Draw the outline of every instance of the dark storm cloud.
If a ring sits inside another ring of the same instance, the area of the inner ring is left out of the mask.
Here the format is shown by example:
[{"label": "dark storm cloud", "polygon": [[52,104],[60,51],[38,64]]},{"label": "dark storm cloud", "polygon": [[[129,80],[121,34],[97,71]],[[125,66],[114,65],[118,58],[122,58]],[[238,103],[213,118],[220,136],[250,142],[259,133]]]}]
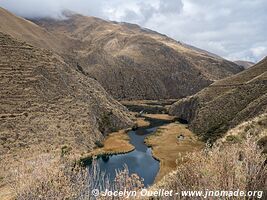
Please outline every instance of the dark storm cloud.
[{"label": "dark storm cloud", "polygon": [[267,55],[267,0],[226,0],[222,1],[206,0],[110,0],[100,0],[96,1],[84,0],[48,0],[44,1],[38,0],[1,0],[0,5],[17,14],[24,17],[53,17],[60,18],[62,10],[72,10],[85,15],[91,15],[111,20],[132,22],[168,35],[176,39],[207,50],[229,59],[240,59],[257,61]]}]

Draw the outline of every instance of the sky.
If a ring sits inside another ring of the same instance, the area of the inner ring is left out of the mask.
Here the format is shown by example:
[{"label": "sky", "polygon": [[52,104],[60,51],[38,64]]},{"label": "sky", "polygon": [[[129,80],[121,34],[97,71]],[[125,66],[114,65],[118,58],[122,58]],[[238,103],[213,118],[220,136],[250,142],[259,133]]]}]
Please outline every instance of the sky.
[{"label": "sky", "polygon": [[20,16],[29,18],[38,17],[45,17],[62,18],[61,11],[68,10],[77,12],[84,15],[95,16],[108,20],[133,23],[137,24],[143,27],[148,28],[167,35],[177,40],[209,51],[230,60],[247,60],[257,62],[267,55],[267,0],[93,0],[0,0],[0,6]]}]

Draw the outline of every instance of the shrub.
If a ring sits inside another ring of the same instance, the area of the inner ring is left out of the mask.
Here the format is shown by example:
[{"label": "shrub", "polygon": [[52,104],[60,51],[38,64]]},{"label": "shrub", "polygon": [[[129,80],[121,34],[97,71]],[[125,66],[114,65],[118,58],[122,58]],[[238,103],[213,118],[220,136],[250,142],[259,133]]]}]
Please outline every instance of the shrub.
[{"label": "shrub", "polygon": [[[206,189],[211,190],[231,191],[235,190],[252,191],[267,191],[267,176],[266,155],[262,154],[262,149],[256,144],[256,140],[248,137],[243,143],[229,144],[226,146],[216,146],[204,150],[200,152],[191,153],[183,158],[185,163],[178,166],[177,170],[164,178],[162,182],[156,186],[166,189],[177,191],[185,191],[192,190],[205,191]],[[178,196],[177,199],[181,199]]]},{"label": "shrub", "polygon": [[233,143],[240,143],[241,141],[241,140],[240,136],[236,135],[229,135],[226,137],[226,141]]},{"label": "shrub", "polygon": [[[97,189],[100,191],[104,191],[105,189],[112,190],[121,190],[136,191],[143,187],[143,180],[134,174],[130,175],[126,165],[123,169],[117,171],[115,180],[110,180],[108,176],[105,173],[101,172],[99,167],[94,160],[92,166],[88,169],[76,164],[75,165],[68,163],[63,159],[57,158],[53,158],[49,156],[42,156],[37,160],[28,162],[24,162],[15,169],[9,179],[11,188],[12,188],[18,200],[45,200],[49,199],[53,200],[58,199],[70,199],[85,200],[94,199],[91,194],[93,189]],[[110,198],[104,197],[108,200]]]},{"label": "shrub", "polygon": [[67,146],[68,145],[65,145],[61,147],[61,157],[63,157],[68,154],[69,154],[72,148]]}]

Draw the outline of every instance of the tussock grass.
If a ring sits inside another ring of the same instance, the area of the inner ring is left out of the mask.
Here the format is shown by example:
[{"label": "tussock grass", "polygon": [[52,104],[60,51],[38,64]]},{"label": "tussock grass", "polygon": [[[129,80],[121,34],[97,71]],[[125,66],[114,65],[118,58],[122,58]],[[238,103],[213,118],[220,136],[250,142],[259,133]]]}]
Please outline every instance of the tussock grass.
[{"label": "tussock grass", "polygon": [[[218,145],[211,148],[207,147],[203,151],[190,153],[184,158],[185,164],[177,166],[177,169],[164,178],[161,182],[156,185],[156,187],[172,190],[179,191],[197,190],[204,191],[207,189],[210,191],[214,190],[229,191],[237,190],[250,191],[267,191],[267,174],[266,155],[262,154],[262,151],[257,144],[256,139],[252,137],[248,137],[241,143],[222,145]],[[177,199],[182,199],[181,197],[177,197]],[[198,199],[202,199],[199,196]]]}]

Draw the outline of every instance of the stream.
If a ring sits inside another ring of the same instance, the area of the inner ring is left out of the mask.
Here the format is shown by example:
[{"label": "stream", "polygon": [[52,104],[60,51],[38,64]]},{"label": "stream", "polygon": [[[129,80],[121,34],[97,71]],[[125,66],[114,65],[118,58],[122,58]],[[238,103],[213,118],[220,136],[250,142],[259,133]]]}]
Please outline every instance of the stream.
[{"label": "stream", "polygon": [[125,165],[127,165],[130,174],[136,173],[139,177],[143,178],[145,187],[152,185],[159,170],[159,163],[152,155],[151,148],[147,146],[144,142],[145,138],[149,135],[154,133],[158,127],[172,122],[171,120],[162,120],[151,118],[146,117],[146,120],[150,122],[150,125],[145,127],[139,127],[138,129],[129,131],[128,134],[130,138],[130,142],[135,148],[135,150],[124,154],[108,155],[103,156],[99,157],[96,161],[100,168],[101,172],[105,172],[110,178],[110,180],[114,180],[116,174],[116,170],[120,170],[124,168]]}]

